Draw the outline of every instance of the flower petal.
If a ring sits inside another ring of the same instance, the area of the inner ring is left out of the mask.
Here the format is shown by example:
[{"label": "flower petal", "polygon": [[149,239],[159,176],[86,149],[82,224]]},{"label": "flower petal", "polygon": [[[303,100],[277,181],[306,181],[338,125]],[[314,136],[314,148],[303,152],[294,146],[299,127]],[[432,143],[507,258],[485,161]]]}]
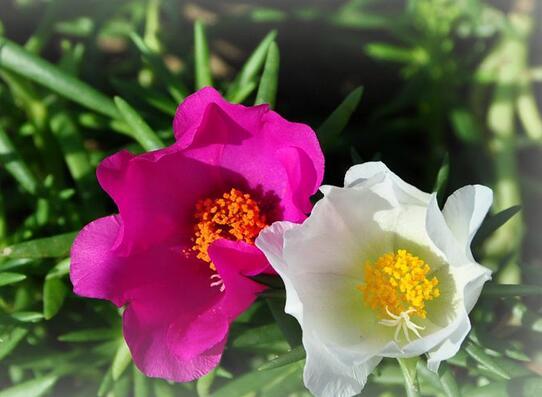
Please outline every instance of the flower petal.
[{"label": "flower petal", "polygon": [[275,222],[270,226],[263,229],[255,241],[255,245],[265,254],[271,265],[276,271],[282,279],[285,285],[286,293],[286,297],[285,312],[293,316],[302,324],[302,318],[303,306],[293,285],[290,279],[288,265],[283,256],[284,243],[285,233],[299,226],[289,222]]},{"label": "flower petal", "polygon": [[474,261],[470,248],[470,245],[475,234],[482,222],[492,204],[493,196],[491,189],[481,185],[471,185],[460,188],[447,199],[442,212],[448,226],[452,232],[459,244],[465,248],[467,256]]},{"label": "flower petal", "polygon": [[380,255],[390,247],[381,247],[377,238],[380,231],[378,224],[373,219],[376,212],[385,210],[390,208],[390,204],[369,189],[362,190],[331,188],[330,192],[316,204],[310,217],[299,227],[289,231],[284,248],[284,256],[292,273],[328,273],[345,275],[362,280],[363,268],[360,264],[365,259],[359,255],[365,251]]},{"label": "flower petal", "polygon": [[71,251],[70,278],[74,288],[74,293],[81,296],[110,300],[120,307],[126,302],[123,296],[124,290],[120,284],[118,275],[122,273],[125,262],[123,258],[118,258],[111,249],[122,234],[122,227],[118,216],[114,215],[98,219],[85,226],[80,232],[73,243]]},{"label": "flower petal", "polygon": [[420,190],[404,181],[394,173],[382,162],[367,162],[353,166],[346,172],[344,183],[345,187],[354,187],[379,174],[383,173],[390,177],[397,190],[411,197],[410,198],[415,200],[414,204],[423,205],[428,203],[430,195]]},{"label": "flower petal", "polygon": [[211,348],[217,345],[221,346],[225,343],[230,323],[222,311],[217,307],[212,307],[211,309],[200,314],[194,319],[187,323],[185,319],[178,320],[170,328],[168,334],[168,339],[177,357],[184,361],[189,361],[197,358],[198,356],[203,355]]},{"label": "flower petal", "polygon": [[101,162],[97,172],[99,182],[117,204],[125,231],[118,248],[122,248],[122,253],[127,255],[134,249],[141,251],[166,241],[177,244],[183,241],[187,244],[193,232],[192,225],[194,207],[197,200],[209,195],[222,186],[224,181],[224,171],[216,167],[185,157],[178,151],[170,148],[135,156],[123,150]]},{"label": "flower petal", "polygon": [[307,355],[304,373],[304,382],[307,388],[317,397],[350,397],[359,394],[366,382],[368,376],[381,361],[381,357],[372,357],[361,363],[352,362],[350,357],[344,357],[344,361],[337,357],[338,352],[331,350],[308,330],[304,330],[303,343]]},{"label": "flower petal", "polygon": [[224,239],[218,239],[208,248],[209,255],[224,283],[225,290],[222,294],[220,305],[221,310],[228,319],[232,320],[249,307],[254,301],[259,293],[267,288],[247,277],[252,276],[262,273],[269,265],[268,261],[260,250],[253,245],[242,242],[237,242]]},{"label": "flower petal", "polygon": [[[185,257],[180,250],[172,248],[155,253],[153,261],[155,265],[152,273],[157,272],[158,276],[148,273],[150,280],[137,288],[131,289],[127,295],[128,304],[123,316],[123,332],[135,363],[142,372],[149,376],[183,382],[192,380],[204,375],[217,365],[221,356],[227,333],[227,325],[216,305],[220,302],[219,291],[209,287],[210,270],[199,261],[192,261]],[[209,323],[215,323],[210,330]]]},{"label": "flower petal", "polygon": [[463,341],[471,329],[471,325],[468,317],[464,311],[463,313],[454,324],[455,330],[440,344],[432,350],[428,352],[428,356],[427,365],[430,370],[434,372],[437,372],[441,362],[454,356],[459,350]]},{"label": "flower petal", "polygon": [[266,106],[247,107],[228,103],[213,88],[205,88],[187,98],[179,107],[174,123],[177,145],[188,156],[208,163],[217,164],[244,177],[252,190],[263,190],[262,194],[271,193],[276,194],[281,206],[282,216],[276,218],[297,222],[302,221],[310,208],[308,199],[317,189],[322,179],[324,160],[314,131],[306,125],[288,122]]}]

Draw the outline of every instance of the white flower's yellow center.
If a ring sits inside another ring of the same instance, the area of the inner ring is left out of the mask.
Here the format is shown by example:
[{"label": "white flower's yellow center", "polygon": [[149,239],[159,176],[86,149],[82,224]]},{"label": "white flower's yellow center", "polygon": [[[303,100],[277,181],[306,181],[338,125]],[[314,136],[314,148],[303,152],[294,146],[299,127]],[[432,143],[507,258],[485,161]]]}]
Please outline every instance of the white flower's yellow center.
[{"label": "white flower's yellow center", "polygon": [[397,327],[396,338],[400,329],[404,330],[405,336],[409,340],[407,329],[412,331],[419,337],[418,329],[423,329],[412,322],[409,318],[416,316],[424,319],[427,315],[425,303],[440,296],[440,291],[437,287],[439,280],[435,277],[427,278],[432,268],[421,259],[405,250],[399,249],[396,253],[392,252],[380,256],[374,263],[366,262],[364,270],[364,282],[356,287],[363,293],[364,302],[375,311],[376,315],[381,319],[380,324]]}]

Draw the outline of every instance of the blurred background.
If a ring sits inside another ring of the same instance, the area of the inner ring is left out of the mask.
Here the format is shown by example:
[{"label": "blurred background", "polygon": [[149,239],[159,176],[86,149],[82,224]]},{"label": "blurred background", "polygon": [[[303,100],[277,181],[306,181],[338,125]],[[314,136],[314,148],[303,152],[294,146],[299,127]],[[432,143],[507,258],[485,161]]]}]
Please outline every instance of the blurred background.
[{"label": "blurred background", "polygon": [[[267,371],[254,371],[263,362],[289,347],[270,314],[273,308],[261,301],[233,327],[231,341],[220,369],[200,382],[179,386],[144,378],[132,365],[120,338],[120,316],[107,302],[88,301],[73,296],[66,276],[69,263],[67,256],[73,233],[90,220],[117,210],[98,186],[93,173],[99,160],[123,147],[138,153],[146,147],[130,137],[125,124],[110,116],[111,97],[122,96],[166,143],[172,142],[171,121],[177,104],[200,84],[195,76],[194,23],[203,28],[214,84],[233,100],[252,105],[269,42],[274,39],[281,53],[275,109],[289,120],[307,123],[317,130],[326,156],[326,183],[341,184],[345,169],[361,161],[381,160],[405,180],[428,192],[438,188],[441,199],[464,184],[483,183],[495,189],[495,204],[485,234],[474,242],[478,259],[495,271],[494,281],[503,284],[529,284],[528,292],[484,297],[472,316],[475,327],[471,341],[481,348],[483,356],[464,350],[443,371],[457,379],[456,391],[466,396],[542,396],[542,363],[540,286],[542,282],[542,178],[542,4],[534,0],[307,0],[209,1],[147,0],[0,0],[0,247],[6,247],[0,259],[0,397],[52,395],[57,396],[192,396],[272,396],[303,395],[300,363]],[[403,396],[402,378],[393,362],[372,377],[364,395]],[[437,381],[421,369],[423,395],[453,395]],[[247,58],[255,71],[241,87],[240,71],[246,70]],[[65,93],[65,75],[85,84]],[[338,107],[343,117],[338,123],[329,118]]]}]

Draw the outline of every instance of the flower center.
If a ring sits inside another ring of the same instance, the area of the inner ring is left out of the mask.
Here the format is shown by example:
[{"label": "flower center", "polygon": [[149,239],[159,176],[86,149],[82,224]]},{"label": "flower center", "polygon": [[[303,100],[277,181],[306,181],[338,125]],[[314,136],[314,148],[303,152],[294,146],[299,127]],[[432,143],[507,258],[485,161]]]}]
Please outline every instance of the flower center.
[{"label": "flower center", "polygon": [[437,287],[439,280],[435,277],[430,279],[426,276],[431,270],[430,266],[418,257],[413,255],[406,250],[400,249],[395,253],[387,253],[378,258],[374,264],[369,262],[365,263],[365,282],[357,286],[358,290],[362,292],[365,303],[373,309],[380,318],[394,319],[398,317],[406,321],[412,316],[417,316],[423,319],[426,318],[425,302],[440,296],[440,291]]},{"label": "flower center", "polygon": [[208,263],[212,270],[216,270],[208,253],[209,246],[217,239],[224,238],[235,241],[241,241],[252,244],[259,233],[267,224],[265,215],[262,214],[259,205],[248,193],[233,188],[216,199],[208,198],[199,200],[196,204],[194,233],[192,250],[196,252],[198,258]]}]

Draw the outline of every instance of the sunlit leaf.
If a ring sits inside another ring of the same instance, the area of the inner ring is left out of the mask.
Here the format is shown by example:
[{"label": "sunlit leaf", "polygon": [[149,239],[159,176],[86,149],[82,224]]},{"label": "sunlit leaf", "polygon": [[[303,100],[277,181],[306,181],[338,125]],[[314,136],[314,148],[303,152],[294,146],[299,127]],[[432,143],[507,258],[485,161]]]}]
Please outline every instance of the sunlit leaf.
[{"label": "sunlit leaf", "polygon": [[50,375],[48,376],[38,377],[29,381],[24,382],[11,387],[9,387],[0,391],[0,397],[37,397],[42,396],[50,390],[58,380],[58,377],[54,375]]},{"label": "sunlit leaf", "polygon": [[3,272],[1,273],[0,274],[0,287],[7,285],[16,283],[26,279],[26,275],[18,273],[8,272]]},{"label": "sunlit leaf", "polygon": [[269,370],[277,368],[303,360],[307,356],[303,346],[300,345],[270,361],[260,366],[259,369],[261,371],[265,370]]},{"label": "sunlit leaf", "polygon": [[1,251],[1,255],[5,257],[16,258],[44,258],[61,257],[67,255],[69,251],[77,232],[73,232],[29,241],[6,247]]},{"label": "sunlit leaf", "polygon": [[278,83],[278,79],[280,60],[279,48],[274,40],[269,46],[264,68],[256,97],[255,104],[268,104],[273,109],[275,105]]},{"label": "sunlit leaf", "polygon": [[204,87],[213,85],[211,71],[211,64],[209,50],[205,32],[205,27],[201,21],[196,21],[194,25],[194,43],[195,65],[195,78],[196,88],[200,89]]}]

